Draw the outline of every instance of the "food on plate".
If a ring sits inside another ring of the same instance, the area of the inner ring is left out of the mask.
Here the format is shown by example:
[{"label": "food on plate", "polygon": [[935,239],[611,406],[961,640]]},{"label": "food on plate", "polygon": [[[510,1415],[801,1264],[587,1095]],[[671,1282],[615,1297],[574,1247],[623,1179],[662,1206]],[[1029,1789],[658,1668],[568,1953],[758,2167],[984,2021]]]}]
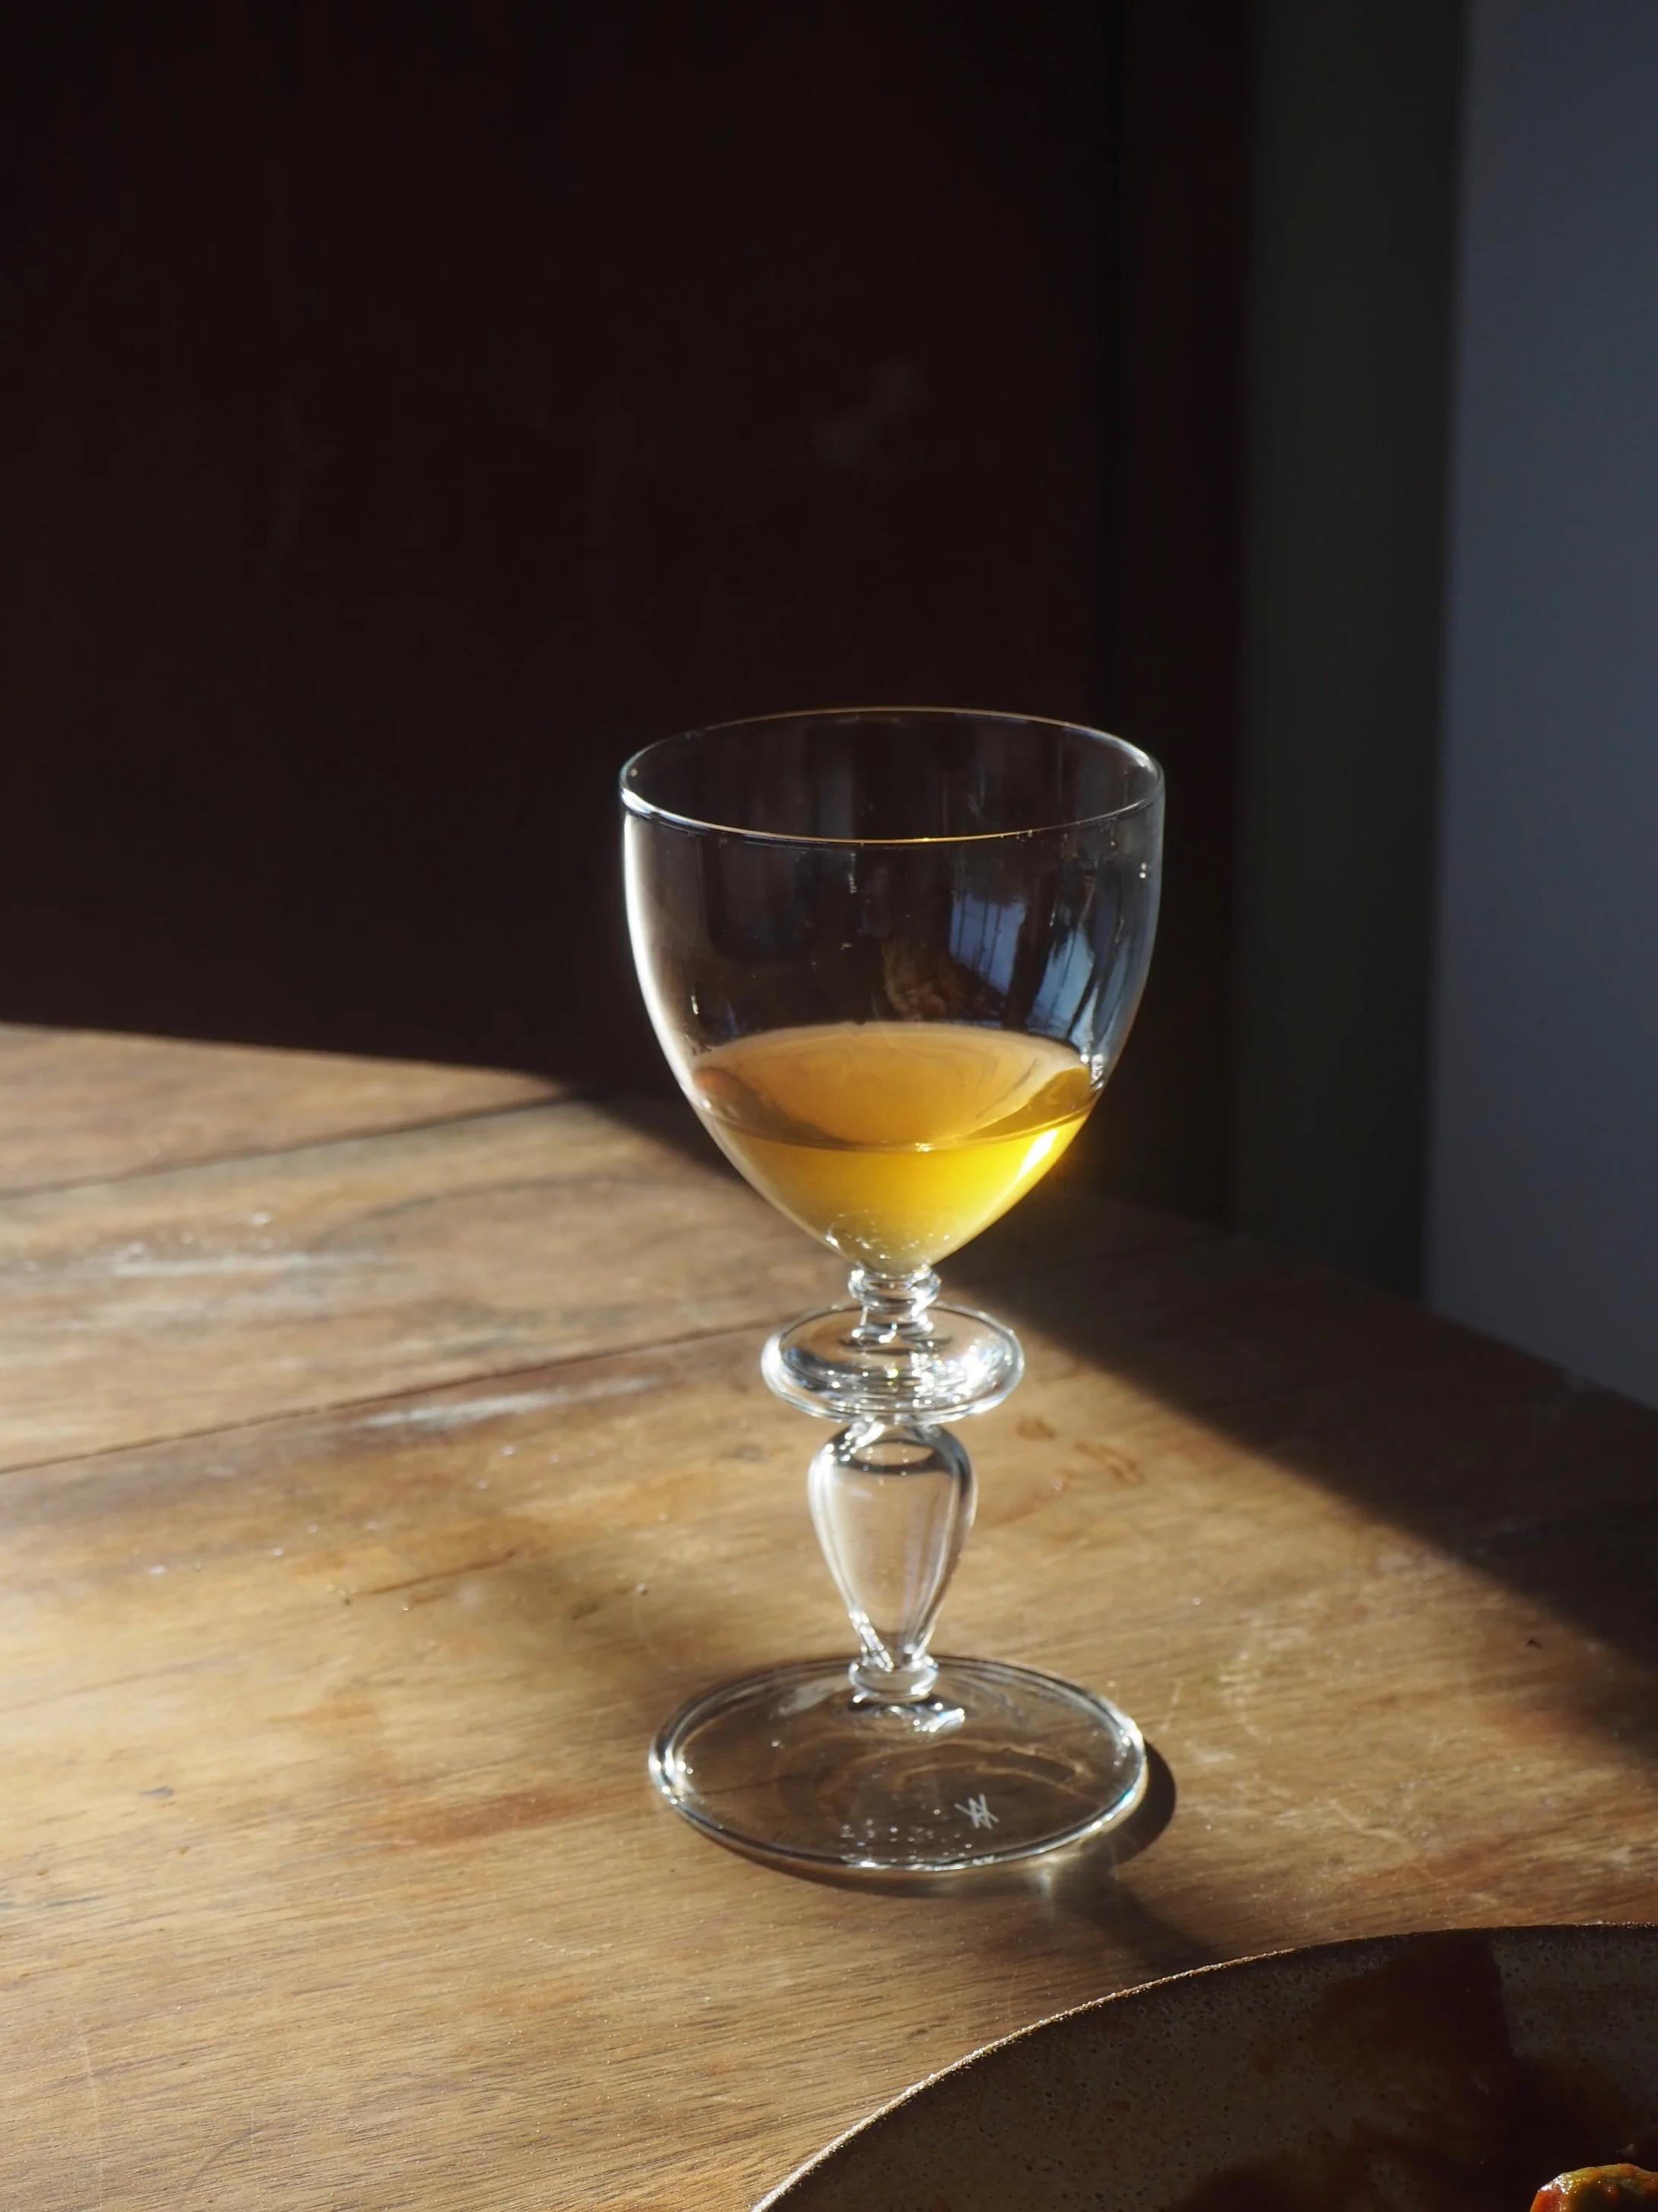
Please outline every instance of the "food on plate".
[{"label": "food on plate", "polygon": [[1537,2193],[1531,2212],[1623,2212],[1623,2208],[1637,2205],[1658,2206],[1658,2174],[1627,2162],[1580,2168],[1560,2174]]}]

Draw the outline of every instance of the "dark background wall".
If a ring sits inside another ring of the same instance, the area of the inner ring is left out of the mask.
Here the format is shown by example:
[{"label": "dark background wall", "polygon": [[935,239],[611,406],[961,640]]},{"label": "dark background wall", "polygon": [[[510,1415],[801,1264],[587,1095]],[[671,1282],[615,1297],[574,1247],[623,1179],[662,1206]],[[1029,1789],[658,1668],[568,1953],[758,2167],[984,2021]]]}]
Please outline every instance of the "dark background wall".
[{"label": "dark background wall", "polygon": [[1127,1188],[1212,1213],[1228,1200],[1229,958],[1248,24],[1241,6],[953,0],[780,8],[756,0],[600,6],[238,0],[152,10],[64,1],[4,33],[9,229],[0,447],[4,1016],[518,1062],[610,1083],[662,1080],[635,1000],[618,916],[611,790],[618,761],[647,738],[711,717],[869,699],[998,706],[1105,721],[1153,745],[1171,773],[1169,890],[1153,987],[1107,1131],[1108,1170]]},{"label": "dark background wall", "polygon": [[1658,12],[1637,0],[1475,0],[1470,8],[1456,316],[1446,709],[1440,808],[1426,1291],[1437,1308],[1658,1406],[1658,751],[1653,729],[1658,681]]},{"label": "dark background wall", "polygon": [[1254,19],[1243,764],[1241,776],[1236,1210],[1242,1224],[1338,1267],[1406,1291],[1417,1288],[1421,1262],[1424,1137],[1439,742],[1452,313],[1463,24],[1454,0],[1258,0]]}]

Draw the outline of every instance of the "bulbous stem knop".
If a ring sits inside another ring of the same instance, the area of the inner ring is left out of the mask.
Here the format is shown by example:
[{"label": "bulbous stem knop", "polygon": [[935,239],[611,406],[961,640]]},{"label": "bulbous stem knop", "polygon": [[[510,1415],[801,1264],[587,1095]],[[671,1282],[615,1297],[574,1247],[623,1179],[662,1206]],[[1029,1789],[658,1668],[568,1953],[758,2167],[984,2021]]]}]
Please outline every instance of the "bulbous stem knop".
[{"label": "bulbous stem knop", "polygon": [[947,1584],[973,1520],[975,1484],[969,1458],[957,1438],[942,1428],[872,1421],[841,1429],[814,1456],[809,1474],[809,1498],[817,1536],[862,1648],[850,1671],[855,1692],[884,1705],[910,1704],[927,1697],[938,1674],[926,1650]]}]

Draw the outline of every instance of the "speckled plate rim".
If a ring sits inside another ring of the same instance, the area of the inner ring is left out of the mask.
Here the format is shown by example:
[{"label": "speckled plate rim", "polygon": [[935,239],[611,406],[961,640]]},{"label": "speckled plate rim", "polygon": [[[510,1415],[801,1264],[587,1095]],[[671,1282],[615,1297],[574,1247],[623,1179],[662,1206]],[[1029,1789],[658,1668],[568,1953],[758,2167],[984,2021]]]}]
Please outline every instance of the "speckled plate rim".
[{"label": "speckled plate rim", "polygon": [[833,2138],[755,2203],[751,2212],[786,2211],[790,2193],[858,2138],[882,2131],[898,2121],[908,2107],[942,2081],[969,2074],[1011,2048],[1059,2029],[1079,2018],[1223,1976],[1242,1978],[1292,1960],[1334,1962],[1345,1957],[1361,1967],[1380,1965],[1412,1945],[1448,1936],[1473,1936],[1503,1945],[1563,1941],[1569,1945],[1582,1936],[1637,1936],[1658,1941],[1658,1921],[1598,1920],[1567,1923],[1477,1923],[1414,1929],[1386,1934],[1335,1939],[1315,1944],[1289,1945],[1204,1965],[1137,1984],[1052,2014],[993,2040],[923,2078]]}]

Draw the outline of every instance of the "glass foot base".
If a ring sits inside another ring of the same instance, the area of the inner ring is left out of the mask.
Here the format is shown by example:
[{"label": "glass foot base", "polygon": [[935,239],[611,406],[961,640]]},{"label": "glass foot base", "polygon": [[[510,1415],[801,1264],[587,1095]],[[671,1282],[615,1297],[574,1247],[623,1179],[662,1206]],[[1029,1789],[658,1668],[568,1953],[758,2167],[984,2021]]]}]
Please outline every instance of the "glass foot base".
[{"label": "glass foot base", "polygon": [[777,1863],[869,1872],[940,1872],[1005,1862],[1066,1846],[1125,1820],[1145,1793],[1146,1757],[1139,1728],[1108,1703],[1061,1681],[1015,1665],[944,1657],[929,1695],[912,1706],[879,1704],[855,1694],[844,1662],[815,1661],[780,1668],[709,1691],[688,1704],[665,1726],[651,1751],[651,1776],[670,1803],[703,1832],[742,1851]]},{"label": "glass foot base", "polygon": [[775,1395],[801,1409],[844,1423],[867,1419],[937,1425],[991,1408],[1006,1397],[1023,1375],[1023,1353],[1015,1334],[987,1315],[965,1308],[935,1304],[927,1314],[925,1334],[895,1334],[888,1342],[867,1341],[866,1315],[858,1307],[829,1310],[806,1316],[771,1336],[762,1352],[762,1375]]}]

